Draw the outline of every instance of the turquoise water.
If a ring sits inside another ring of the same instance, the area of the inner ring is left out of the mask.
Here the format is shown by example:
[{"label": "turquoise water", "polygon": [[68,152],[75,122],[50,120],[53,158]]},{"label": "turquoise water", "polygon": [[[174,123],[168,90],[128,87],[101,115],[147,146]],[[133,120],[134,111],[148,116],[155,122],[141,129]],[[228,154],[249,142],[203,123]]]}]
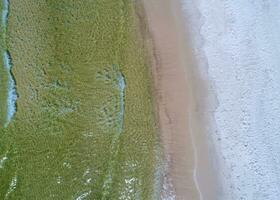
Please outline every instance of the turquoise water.
[{"label": "turquoise water", "polygon": [[16,101],[18,96],[16,92],[16,86],[15,81],[12,74],[12,66],[11,59],[10,55],[8,51],[5,51],[3,55],[4,67],[8,74],[8,85],[7,104],[7,118],[6,122],[4,126],[7,127],[7,126],[12,119],[14,115],[16,112]]},{"label": "turquoise water", "polygon": [[9,0],[3,0],[2,6],[3,4],[2,11],[2,25],[5,27],[7,25],[9,10]]},{"label": "turquoise water", "polygon": [[111,87],[115,89],[118,99],[108,99],[109,107],[103,107],[101,111],[104,115],[102,120],[106,122],[102,124],[102,128],[108,128],[112,125],[115,125],[114,132],[112,139],[112,143],[110,153],[111,155],[109,159],[108,170],[107,174],[105,177],[103,187],[103,193],[102,200],[108,199],[109,194],[110,196],[110,191],[112,191],[113,177],[115,173],[115,169],[117,165],[120,145],[120,136],[123,132],[124,114],[125,101],[124,103],[125,95],[125,79],[123,75],[120,71],[118,65],[113,65],[108,67],[103,70],[98,72],[97,79],[107,85],[111,85]]},{"label": "turquoise water", "polygon": [[1,119],[5,119],[4,126],[7,127],[9,123],[12,119],[16,111],[16,101],[17,99],[16,86],[14,78],[12,74],[12,62],[10,54],[7,49],[6,42],[7,27],[9,12],[9,1],[7,0],[3,0],[2,7],[2,24],[1,29],[2,37],[1,39],[2,43],[1,47],[3,48],[1,49],[2,55],[2,60],[3,60],[1,73],[4,73],[0,76],[2,77],[1,84],[3,88],[2,89],[4,91],[1,95],[5,96],[6,98],[6,102],[0,102],[1,104],[6,106],[6,113],[2,113],[6,116]]}]

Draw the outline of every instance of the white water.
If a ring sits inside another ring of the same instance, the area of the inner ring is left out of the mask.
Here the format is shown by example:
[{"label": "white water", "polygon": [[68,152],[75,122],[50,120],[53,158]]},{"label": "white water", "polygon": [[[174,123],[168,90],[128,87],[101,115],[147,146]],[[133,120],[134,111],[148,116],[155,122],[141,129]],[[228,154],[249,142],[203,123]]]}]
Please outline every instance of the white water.
[{"label": "white water", "polygon": [[200,59],[200,69],[203,76],[214,82],[215,90],[219,104],[213,115],[217,131],[210,132],[218,154],[220,179],[223,184],[223,194],[219,194],[221,200],[280,200],[280,194],[280,75],[280,0],[182,0],[187,22],[193,36],[194,46],[197,58]]},{"label": "white water", "polygon": [[9,198],[11,193],[15,190],[18,182],[18,180],[17,176],[14,176],[11,181],[9,187],[9,188],[6,194],[5,195],[4,200],[6,200],[11,199]]},{"label": "white water", "polygon": [[15,86],[15,82],[12,76],[11,72],[12,66],[9,54],[6,50],[3,55],[4,65],[5,69],[7,70],[8,76],[8,86],[7,103],[7,120],[5,126],[10,122],[16,111],[16,105],[17,95]]},{"label": "white water", "polygon": [[[8,51],[6,49],[2,49],[3,53],[3,64],[6,71],[8,75],[8,81],[7,86],[8,84],[7,105],[7,109],[5,127],[8,125],[14,115],[16,111],[16,105],[17,95],[16,91],[15,82],[13,78],[11,70],[12,68],[11,58]],[[7,29],[7,25],[9,12],[9,0],[3,0],[2,5],[3,6],[2,13],[2,27],[3,29]],[[6,43],[6,41],[2,41],[5,43]],[[5,37],[2,39],[5,40]],[[4,47],[2,48],[5,48],[5,44]]]},{"label": "white water", "polygon": [[0,157],[0,169],[3,169],[6,161],[8,160],[7,154],[6,154],[2,157]]}]

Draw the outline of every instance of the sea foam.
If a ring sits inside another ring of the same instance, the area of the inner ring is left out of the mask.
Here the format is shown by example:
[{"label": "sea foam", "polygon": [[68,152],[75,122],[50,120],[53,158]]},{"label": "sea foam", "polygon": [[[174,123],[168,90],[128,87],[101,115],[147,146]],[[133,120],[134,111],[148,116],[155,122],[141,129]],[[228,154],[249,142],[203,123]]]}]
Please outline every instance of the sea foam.
[{"label": "sea foam", "polygon": [[[7,107],[6,120],[4,124],[5,128],[8,125],[14,115],[16,111],[16,102],[17,98],[16,87],[15,81],[12,74],[12,63],[10,54],[6,48],[6,42],[5,40],[6,36],[3,36],[2,40],[2,48],[4,49],[1,49],[3,56],[3,66],[7,74],[7,79],[8,77],[7,84],[7,102]],[[2,9],[2,24],[1,28],[5,30],[8,28],[7,27],[7,25],[9,13],[9,0],[3,0],[2,3],[3,8]],[[5,32],[2,34],[6,34],[6,30]]]},{"label": "sea foam", "polygon": [[8,74],[8,84],[7,105],[7,120],[5,124],[5,126],[7,126],[9,122],[10,122],[16,111],[16,103],[17,97],[15,81],[12,75],[12,71],[11,73],[12,67],[11,58],[9,52],[7,51],[5,51],[3,55],[4,65],[5,68]]}]

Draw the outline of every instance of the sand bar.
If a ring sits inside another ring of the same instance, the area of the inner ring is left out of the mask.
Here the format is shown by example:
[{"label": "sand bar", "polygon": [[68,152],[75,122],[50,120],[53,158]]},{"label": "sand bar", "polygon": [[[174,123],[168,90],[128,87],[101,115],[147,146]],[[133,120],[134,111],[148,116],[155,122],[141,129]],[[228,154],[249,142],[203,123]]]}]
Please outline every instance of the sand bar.
[{"label": "sand bar", "polygon": [[[201,104],[196,103],[201,94],[204,90],[203,84],[199,83],[196,70],[196,66],[192,54],[192,49],[187,36],[185,29],[179,1],[159,0],[143,0],[148,22],[152,46],[153,46],[153,74],[157,99],[157,110],[163,146],[165,155],[168,162],[168,173],[170,180],[170,184],[174,189],[176,197],[171,199],[177,199],[181,200],[188,199],[216,199],[216,181],[213,168],[209,158],[208,144],[203,134],[205,132],[202,122],[199,121],[199,116],[197,106]],[[162,198],[170,199],[164,190]]]}]

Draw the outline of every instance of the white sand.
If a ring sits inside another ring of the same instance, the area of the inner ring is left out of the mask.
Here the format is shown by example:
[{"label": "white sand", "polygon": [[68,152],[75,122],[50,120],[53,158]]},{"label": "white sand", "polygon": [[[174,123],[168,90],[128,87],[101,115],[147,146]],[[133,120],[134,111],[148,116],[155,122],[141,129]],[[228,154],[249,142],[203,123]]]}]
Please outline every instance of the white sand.
[{"label": "white sand", "polygon": [[[220,195],[220,200],[280,200],[280,194],[280,65],[280,0],[256,0],[252,1],[242,0],[182,0],[186,18],[186,24],[191,25],[193,43],[198,61],[200,61],[200,69],[205,79],[209,78],[215,85],[214,91],[209,90],[210,95],[216,93],[219,104],[213,115],[216,131],[207,132],[213,140],[218,157],[220,179],[223,184],[223,191]],[[210,111],[204,115],[210,115]]]}]

